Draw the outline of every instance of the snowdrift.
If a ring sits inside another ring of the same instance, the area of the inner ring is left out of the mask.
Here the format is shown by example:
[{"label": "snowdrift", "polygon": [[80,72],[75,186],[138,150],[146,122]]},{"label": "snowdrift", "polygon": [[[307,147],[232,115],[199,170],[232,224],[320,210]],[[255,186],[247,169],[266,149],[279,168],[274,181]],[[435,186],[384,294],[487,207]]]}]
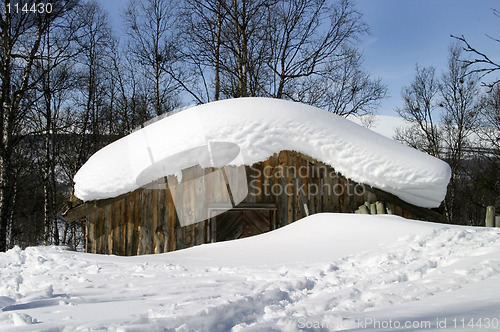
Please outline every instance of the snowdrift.
[{"label": "snowdrift", "polygon": [[345,214],[317,214],[275,231],[250,238],[201,246],[164,254],[127,257],[119,257],[72,252],[60,247],[33,247],[23,250],[16,248],[0,254],[0,331],[282,331],[387,330],[389,325],[399,330],[444,330],[476,331],[488,325],[487,331],[498,331],[500,327],[498,312],[500,305],[500,229],[493,229],[453,226],[406,220],[400,217]]},{"label": "snowdrift", "polygon": [[412,204],[424,207],[437,207],[444,198],[450,175],[450,168],[446,163],[380,135],[350,121],[318,108],[288,101],[264,98],[241,98],[215,102],[194,107],[160,120],[107,146],[93,155],[75,176],[75,195],[84,201],[114,197],[134,190],[164,176],[179,174],[183,168],[199,164],[203,167],[220,167],[213,157],[201,158],[197,153],[187,153],[215,143],[236,146],[239,153],[237,158],[233,158],[234,149],[227,149],[228,156],[218,155],[216,159],[227,161],[227,165],[250,165],[265,160],[281,150],[290,150],[302,153],[331,166],[347,178],[387,191]]}]

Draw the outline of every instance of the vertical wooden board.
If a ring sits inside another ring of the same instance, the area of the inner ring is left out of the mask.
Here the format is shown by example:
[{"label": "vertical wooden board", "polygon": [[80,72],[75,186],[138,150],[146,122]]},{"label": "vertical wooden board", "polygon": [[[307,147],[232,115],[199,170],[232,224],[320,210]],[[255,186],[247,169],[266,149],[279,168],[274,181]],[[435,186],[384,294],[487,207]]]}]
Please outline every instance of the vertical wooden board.
[{"label": "vertical wooden board", "polygon": [[205,170],[198,166],[196,170],[197,183],[195,188],[195,208],[197,212],[196,215],[196,222],[199,222],[208,219],[208,208],[206,196],[208,191],[207,186],[207,176],[205,176]]},{"label": "vertical wooden board", "polygon": [[211,174],[211,168],[205,168],[207,169],[203,169],[204,185],[204,191],[202,199],[203,208],[207,220],[209,217],[209,206],[214,200],[213,180]]},{"label": "vertical wooden board", "polygon": [[[294,199],[294,222],[303,217],[304,213],[303,212],[304,208],[303,205],[303,200],[301,194],[301,190],[303,190],[304,184],[303,168],[304,166],[303,159],[296,155],[294,155],[294,168],[293,172],[296,177],[296,182],[298,181],[295,186]],[[307,201],[307,195],[306,198]]]},{"label": "vertical wooden board", "polygon": [[319,178],[317,174],[318,170],[313,163],[307,161],[308,177],[308,186],[307,184],[308,190],[309,203],[308,205],[310,214],[318,213],[318,207],[319,185]]},{"label": "vertical wooden board", "polygon": [[248,203],[253,203],[257,201],[258,191],[258,173],[259,163],[250,166],[245,169],[248,187],[248,193],[245,198],[243,202]]},{"label": "vertical wooden board", "polygon": [[149,190],[142,188],[140,197],[139,206],[141,218],[139,221],[139,234],[138,255],[148,254],[148,242],[147,238],[148,236],[147,221],[148,217],[147,210],[147,206],[148,196]]},{"label": "vertical wooden board", "polygon": [[279,227],[282,227],[288,224],[288,197],[285,188],[288,182],[288,176],[286,172],[287,160],[287,152],[283,151],[279,153],[278,159],[279,165],[278,163],[276,175],[279,181],[277,186],[271,189],[272,194],[278,194],[279,198],[278,206],[279,214]]},{"label": "vertical wooden board", "polygon": [[325,166],[323,177],[324,180],[322,186],[323,198],[323,202],[322,211],[325,212],[334,212],[333,201],[334,179],[333,177],[335,176],[333,170],[330,168]]},{"label": "vertical wooden board", "polygon": [[394,204],[393,211],[394,214],[398,216],[403,216],[403,212],[402,208],[398,205]]},{"label": "vertical wooden board", "polygon": [[347,183],[347,192],[349,199],[348,209],[347,212],[350,213],[354,212],[357,207],[354,203],[354,189],[355,183],[351,180],[349,180],[345,183]]},{"label": "vertical wooden board", "polygon": [[175,230],[176,226],[176,221],[177,217],[175,208],[174,204],[170,190],[168,190],[167,193],[167,230],[166,238],[167,244],[167,251],[174,251],[176,248],[176,242],[175,238],[176,234]]},{"label": "vertical wooden board", "polygon": [[[197,184],[195,180],[197,171],[197,167],[189,168],[189,176],[185,179],[188,181],[187,186],[187,190],[185,190],[185,199],[184,203],[186,207],[184,213],[185,217],[186,215],[191,226],[198,216],[198,208],[196,204],[196,194]],[[184,178],[183,181],[184,183]]]},{"label": "vertical wooden board", "polygon": [[365,186],[364,185],[365,190],[364,191],[365,195],[364,196],[364,201],[367,201],[371,203],[376,202],[378,200],[376,194],[369,189]]},{"label": "vertical wooden board", "polygon": [[195,226],[194,245],[198,245],[206,243],[205,240],[205,231],[206,233],[205,226],[205,221],[202,221],[195,224]]},{"label": "vertical wooden board", "polygon": [[107,221],[110,226],[109,245],[110,243],[109,251],[110,249],[110,254],[116,254],[115,250],[117,250],[118,246],[118,242],[119,236],[117,228],[117,216],[116,218],[117,210],[117,203],[116,201],[109,204],[110,208],[110,212],[108,221]]},{"label": "vertical wooden board", "polygon": [[99,208],[96,212],[96,253],[101,254],[105,254],[104,248],[105,236],[105,231],[103,217],[103,209]]},{"label": "vertical wooden board", "polygon": [[121,207],[122,205],[121,212],[120,220],[121,236],[121,245],[122,255],[128,255],[127,252],[127,239],[128,219],[127,215],[128,211],[128,199],[129,195],[126,195],[121,202]]},{"label": "vertical wooden board", "polygon": [[345,190],[344,181],[342,177],[339,176],[338,180],[337,178],[336,192],[338,197],[338,201],[339,211],[341,213],[345,213],[346,211],[344,210]]},{"label": "vertical wooden board", "polygon": [[[225,169],[228,169],[228,179],[233,197],[236,205],[244,201],[249,195],[249,183],[247,180],[246,170],[245,166],[226,166]],[[253,200],[254,202],[258,202],[258,192],[257,195],[254,195]]]},{"label": "vertical wooden board", "polygon": [[183,249],[187,247],[186,245],[185,234],[185,228],[187,227],[181,227],[179,223],[177,221],[175,231],[175,246],[176,250]]},{"label": "vertical wooden board", "polygon": [[367,201],[370,203],[374,203],[376,201],[370,201],[365,199],[366,193],[365,194],[366,191],[363,185],[353,182],[354,186],[353,188],[354,200],[354,204],[353,210],[357,208],[360,205]]},{"label": "vertical wooden board", "polygon": [[211,216],[209,221],[210,225],[210,240],[209,238],[210,243],[213,243],[217,241],[217,223],[216,218],[215,216]]},{"label": "vertical wooden board", "polygon": [[144,217],[143,213],[144,211],[144,197],[145,193],[144,189],[141,188],[138,192],[136,204],[136,212],[137,216],[136,220],[137,230],[137,255],[145,254],[144,253],[144,251],[142,247],[142,243],[141,239],[143,230],[143,225],[142,225]]},{"label": "vertical wooden board", "polygon": [[152,229],[153,209],[152,210],[153,200],[153,190],[149,190],[145,189],[145,202],[144,207],[145,209],[143,213],[145,217],[142,222],[143,228],[143,232],[141,238],[143,245],[145,254],[152,254],[154,248],[153,244],[154,230]]},{"label": "vertical wooden board", "polygon": [[140,251],[140,243],[141,229],[142,217],[143,219],[142,210],[142,203],[144,194],[144,190],[141,189],[135,192],[135,202],[134,206],[135,212],[134,225],[134,239],[135,239],[132,251],[134,252],[134,255],[138,255]]},{"label": "vertical wooden board", "polygon": [[[413,214],[409,211],[405,209],[402,209],[402,216],[405,218],[410,219],[414,219],[414,218]],[[417,219],[416,217],[415,219]]]},{"label": "vertical wooden board", "polygon": [[261,202],[265,199],[264,194],[262,190],[264,178],[264,162],[254,164],[246,169],[247,173],[248,182],[248,194],[244,202]]},{"label": "vertical wooden board", "polygon": [[[321,213],[322,211],[322,192],[323,182],[323,178],[319,176],[316,176],[315,181],[315,209],[316,213]],[[320,170],[317,166],[316,170],[318,171]]]},{"label": "vertical wooden board", "polygon": [[91,253],[96,253],[96,242],[97,236],[96,227],[97,219],[98,215],[97,212],[94,212],[87,216],[86,229],[87,227],[86,236],[86,252]]},{"label": "vertical wooden board", "polygon": [[134,192],[126,197],[125,203],[127,207],[126,212],[126,225],[125,249],[126,255],[129,256],[136,254],[133,250],[134,246],[134,242],[135,224],[134,220],[135,214],[134,204],[135,204],[135,194]]},{"label": "vertical wooden board", "polygon": [[[293,207],[294,199],[294,191],[296,188],[295,182],[293,176],[287,171],[286,170],[287,180],[287,184],[283,191],[286,192],[287,198],[287,224],[289,224],[293,223],[294,219],[294,211]],[[293,164],[293,160],[292,159],[293,157],[291,152],[287,151],[286,154],[286,166],[288,169],[288,166]]]},{"label": "vertical wooden board", "polygon": [[334,175],[330,173],[330,179],[331,189],[330,187],[331,195],[331,211],[337,213],[341,212],[340,209],[339,199],[340,197],[339,188],[341,187],[339,183],[339,177],[337,173],[334,174]]},{"label": "vertical wooden board", "polygon": [[205,226],[205,236],[204,243],[211,243],[211,237],[210,222],[210,218],[204,222]]},{"label": "vertical wooden board", "polygon": [[256,198],[258,202],[264,202],[265,199],[262,188],[263,188],[264,176],[264,170],[265,162],[261,162],[263,163],[259,163],[259,167],[257,169],[257,173],[256,175],[257,179],[256,184],[256,188],[259,190],[256,194]]},{"label": "vertical wooden board", "polygon": [[272,155],[270,158],[263,162],[262,169],[262,179],[261,186],[262,198],[263,202],[267,202],[269,203],[274,202],[274,200],[270,193],[269,189],[272,184],[272,168],[273,170],[272,159]]},{"label": "vertical wooden board", "polygon": [[157,203],[158,215],[158,224],[155,233],[157,238],[157,242],[155,248],[155,253],[163,253],[167,251],[166,246],[166,242],[165,238],[166,234],[166,211],[167,197],[166,190],[162,188],[163,189],[158,189],[158,199]]},{"label": "vertical wooden board", "polygon": [[105,238],[106,239],[105,243],[105,253],[108,254],[112,254],[113,239],[112,236],[113,236],[112,231],[112,208],[110,203],[103,208],[104,216]]},{"label": "vertical wooden board", "polygon": [[270,171],[271,178],[270,179],[270,184],[267,190],[270,198],[275,204],[277,208],[275,222],[275,228],[281,227],[283,218],[282,207],[283,203],[282,202],[281,195],[277,195],[273,194],[273,189],[272,191],[273,186],[278,186],[281,182],[281,178],[278,174],[279,170],[278,171],[279,165],[279,155],[275,153],[270,159],[271,168]]},{"label": "vertical wooden board", "polygon": [[185,235],[185,247],[188,248],[193,246],[194,230],[194,224],[192,224],[184,227]]},{"label": "vertical wooden board", "polygon": [[121,210],[122,206],[120,204],[122,200],[114,201],[111,205],[111,224],[112,244],[112,248],[111,252],[116,255],[122,255],[124,254],[121,249]]},{"label": "vertical wooden board", "polygon": [[103,212],[102,208],[99,208],[96,212],[96,236],[97,234],[96,243],[96,249],[95,253],[101,254],[105,254],[105,250],[104,246],[105,240],[105,231],[103,217]]},{"label": "vertical wooden board", "polygon": [[312,191],[311,188],[315,185],[313,177],[313,173],[310,169],[314,166],[308,161],[306,161],[307,169],[305,180],[307,188],[307,194],[306,194],[308,206],[309,213],[312,214],[316,213],[315,209],[314,196],[314,188]]},{"label": "vertical wooden board", "polygon": [[223,188],[221,182],[220,172],[215,169],[216,168],[211,168],[212,172],[210,174],[210,178],[211,194],[212,198],[209,203],[219,204],[224,202],[224,195],[222,189]]},{"label": "vertical wooden board", "polygon": [[159,190],[160,189],[156,188],[152,190],[151,191],[151,227],[151,233],[152,231],[151,237],[152,241],[151,245],[151,249],[152,253],[159,253],[158,243],[160,239],[159,238],[157,230],[159,225],[158,224],[158,220],[159,206],[158,202],[159,196]]}]

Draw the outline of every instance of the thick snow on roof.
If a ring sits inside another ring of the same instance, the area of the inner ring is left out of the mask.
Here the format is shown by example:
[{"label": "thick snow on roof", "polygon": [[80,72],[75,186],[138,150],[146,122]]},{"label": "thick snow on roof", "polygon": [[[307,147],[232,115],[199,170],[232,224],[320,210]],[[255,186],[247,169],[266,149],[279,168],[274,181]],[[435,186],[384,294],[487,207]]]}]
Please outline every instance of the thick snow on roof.
[{"label": "thick snow on roof", "polygon": [[282,149],[300,152],[331,166],[347,178],[387,191],[412,204],[424,207],[437,207],[444,198],[450,175],[450,167],[442,161],[380,135],[348,120],[321,109],[294,102],[265,98],[240,98],[214,102],[194,107],[160,120],[105,147],[93,155],[75,176],[75,195],[84,201],[114,197],[134,190],[150,182],[168,175],[178,175],[182,169],[199,164],[203,167],[218,167],[226,165],[249,165],[265,160]]}]

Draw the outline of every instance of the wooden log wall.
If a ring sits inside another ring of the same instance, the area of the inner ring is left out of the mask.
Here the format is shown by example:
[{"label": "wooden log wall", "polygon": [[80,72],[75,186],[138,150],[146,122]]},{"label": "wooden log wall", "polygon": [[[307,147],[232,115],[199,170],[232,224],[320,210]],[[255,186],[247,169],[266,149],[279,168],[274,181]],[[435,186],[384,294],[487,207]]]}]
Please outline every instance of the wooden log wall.
[{"label": "wooden log wall", "polygon": [[[255,208],[272,205],[276,208],[271,211],[270,229],[275,229],[289,224],[310,214],[325,212],[352,213],[366,202],[371,203],[384,200],[388,212],[408,218],[413,218],[417,216],[408,210],[411,206],[386,193],[367,186],[363,186],[343,177],[332,168],[304,155],[289,151],[282,151],[266,160],[250,166],[233,167],[228,165],[222,169],[194,167],[183,170],[181,185],[175,177],[166,178],[118,198],[94,202],[94,208],[84,207],[86,215],[86,251],[94,253],[124,255],[136,255],[160,253],[181,249],[216,241],[215,223],[210,220],[218,210],[211,210],[210,206],[231,204],[231,198],[237,198],[234,203]],[[182,227],[180,221],[200,221]]]}]

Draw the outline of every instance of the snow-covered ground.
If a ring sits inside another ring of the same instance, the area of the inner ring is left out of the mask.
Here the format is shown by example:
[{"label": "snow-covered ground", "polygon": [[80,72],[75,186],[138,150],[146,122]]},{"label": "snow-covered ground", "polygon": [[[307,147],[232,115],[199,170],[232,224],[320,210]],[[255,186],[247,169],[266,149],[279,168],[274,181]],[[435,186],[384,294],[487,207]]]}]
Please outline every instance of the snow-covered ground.
[{"label": "snow-covered ground", "polygon": [[68,251],[60,247],[33,247],[22,250],[15,248],[0,255],[0,320],[0,331],[280,331],[389,330],[393,328],[409,331],[419,330],[500,331],[500,229],[461,227],[406,220],[395,216],[377,216],[346,214],[317,214],[275,231],[251,238],[207,245],[160,255],[128,257],[105,256]]}]

